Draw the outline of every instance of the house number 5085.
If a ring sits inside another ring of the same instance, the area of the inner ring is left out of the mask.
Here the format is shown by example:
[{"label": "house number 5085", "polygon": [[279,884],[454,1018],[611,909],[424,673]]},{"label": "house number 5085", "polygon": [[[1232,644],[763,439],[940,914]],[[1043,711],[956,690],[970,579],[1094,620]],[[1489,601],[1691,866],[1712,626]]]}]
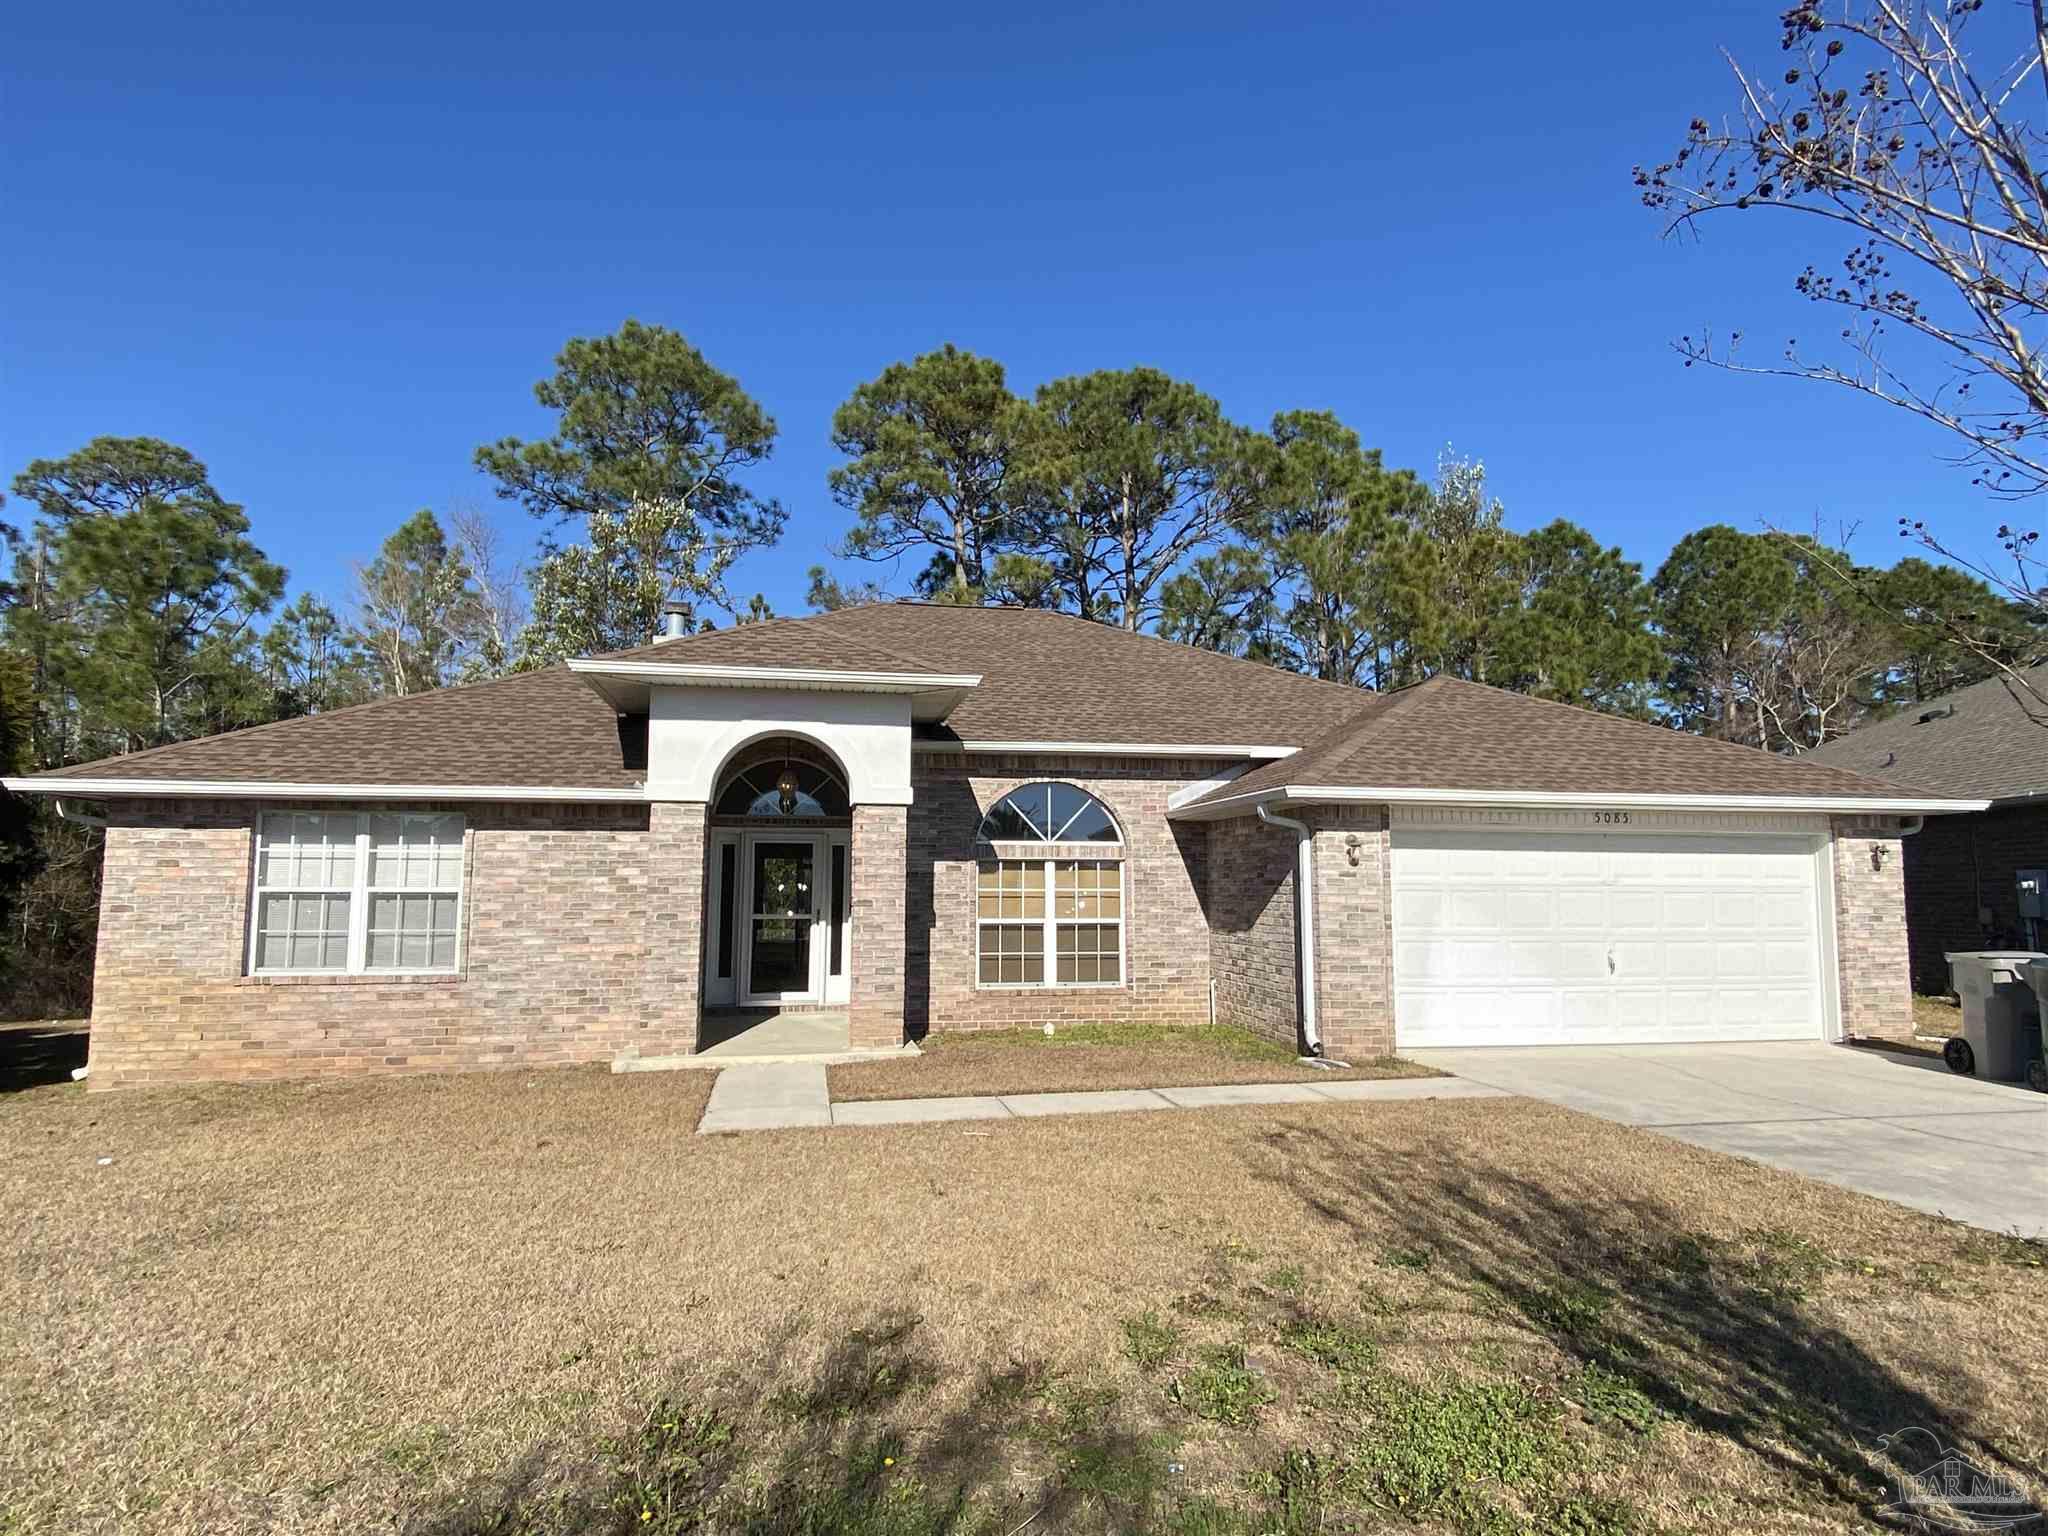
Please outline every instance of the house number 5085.
[{"label": "house number 5085", "polygon": [[1596,824],[1611,825],[1627,825],[1630,821],[1630,812],[1626,810],[1599,810],[1592,813]]}]

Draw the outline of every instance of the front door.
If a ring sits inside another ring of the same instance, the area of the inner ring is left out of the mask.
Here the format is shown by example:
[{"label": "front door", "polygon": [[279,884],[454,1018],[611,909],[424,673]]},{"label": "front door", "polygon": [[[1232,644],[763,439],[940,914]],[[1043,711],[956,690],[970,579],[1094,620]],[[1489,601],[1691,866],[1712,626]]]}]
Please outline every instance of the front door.
[{"label": "front door", "polygon": [[750,903],[745,990],[749,1001],[791,1001],[817,998],[814,969],[818,887],[817,844],[813,839],[775,839],[765,838],[748,840]]}]

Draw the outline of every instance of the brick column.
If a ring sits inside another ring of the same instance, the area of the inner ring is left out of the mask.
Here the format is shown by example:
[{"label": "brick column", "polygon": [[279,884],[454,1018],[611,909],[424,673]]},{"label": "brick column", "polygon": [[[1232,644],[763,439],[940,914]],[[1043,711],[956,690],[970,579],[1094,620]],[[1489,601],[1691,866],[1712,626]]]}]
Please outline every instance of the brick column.
[{"label": "brick column", "polygon": [[[697,1049],[701,1008],[702,949],[706,898],[707,805],[702,802],[656,802],[649,807],[646,931],[646,953],[637,1038],[625,1053],[652,1056],[687,1053]],[[563,921],[575,922],[574,914],[564,914]]]},{"label": "brick column", "polygon": [[850,850],[852,971],[850,982],[849,1037],[854,1048],[890,1048],[903,1042],[905,1029],[908,807],[899,805],[858,805],[853,808]]},{"label": "brick column", "polygon": [[1913,1036],[1902,848],[1895,817],[1838,817],[1833,820],[1832,858],[1841,1023],[1844,1035],[1910,1041]]},{"label": "brick column", "polygon": [[1356,1062],[1392,1052],[1394,1045],[1392,982],[1391,855],[1387,813],[1383,807],[1304,808],[1291,812],[1313,827],[1318,1022],[1326,1056]]}]

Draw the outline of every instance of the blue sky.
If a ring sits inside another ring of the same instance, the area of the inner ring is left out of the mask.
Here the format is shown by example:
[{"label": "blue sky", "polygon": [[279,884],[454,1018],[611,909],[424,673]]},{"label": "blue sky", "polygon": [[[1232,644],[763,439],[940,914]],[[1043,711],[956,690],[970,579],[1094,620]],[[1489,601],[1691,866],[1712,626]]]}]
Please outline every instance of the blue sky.
[{"label": "blue sky", "polygon": [[1696,111],[1718,116],[1734,100],[1719,48],[1774,66],[1779,0],[1658,5],[1254,6],[1183,3],[1026,9],[989,22],[972,6],[495,5],[471,7],[36,6],[13,12],[1,61],[0,477],[103,433],[161,435],[198,453],[299,587],[339,594],[351,566],[417,507],[482,504],[523,544],[535,530],[470,467],[479,442],[548,428],[530,392],[567,336],[608,332],[629,315],[679,328],[777,417],[783,440],[756,486],[791,509],[784,544],[741,565],[735,584],[801,613],[804,574],[848,525],[826,492],[831,409],[879,368],[949,340],[1004,361],[1019,392],[1064,373],[1148,363],[1195,381],[1248,424],[1287,408],[1331,408],[1397,463],[1428,470],[1446,442],[1483,459],[1516,527],[1568,516],[1652,568],[1679,535],[1704,522],[1860,525],[1863,558],[1894,559],[1901,512],[1979,548],[1999,519],[1941,459],[1943,440],[1876,405],[1813,386],[1682,369],[1669,342],[1707,323],[1776,339],[1829,330],[1790,290],[1805,259],[1836,260],[1840,239],[1790,219],[1728,218],[1702,244],[1665,242],[1629,182],[1631,164],[1668,154]]}]

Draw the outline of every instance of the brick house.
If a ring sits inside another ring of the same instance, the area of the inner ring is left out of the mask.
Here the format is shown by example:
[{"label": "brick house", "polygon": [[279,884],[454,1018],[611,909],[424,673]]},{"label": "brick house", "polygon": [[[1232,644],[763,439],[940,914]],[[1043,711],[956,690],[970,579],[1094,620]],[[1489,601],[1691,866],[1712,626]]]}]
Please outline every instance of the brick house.
[{"label": "brick house", "polygon": [[374,703],[5,782],[108,822],[89,1081],[93,1085],[683,1057],[764,1013],[806,1009],[842,1022],[851,1048],[889,1048],[928,1032],[1110,1020],[1228,1023],[1340,1059],[1423,1045],[1831,1038],[1910,1033],[1899,842],[1903,819],[1981,805],[1911,792],[1813,761],[1790,760],[1444,678],[1380,696],[1042,611],[882,604],[671,639],[534,673]]},{"label": "brick house", "polygon": [[[2048,873],[2048,719],[2038,698],[1998,676],[1865,726],[1820,748],[1809,759],[1926,793],[1989,803],[1975,813],[1936,818],[1905,840],[1903,862],[1911,978],[1915,991],[1943,994],[1951,987],[1946,952],[1996,947],[2048,948],[2048,923],[2022,910],[2021,879]],[[2048,664],[2024,672],[2033,689],[2048,697]]]}]

